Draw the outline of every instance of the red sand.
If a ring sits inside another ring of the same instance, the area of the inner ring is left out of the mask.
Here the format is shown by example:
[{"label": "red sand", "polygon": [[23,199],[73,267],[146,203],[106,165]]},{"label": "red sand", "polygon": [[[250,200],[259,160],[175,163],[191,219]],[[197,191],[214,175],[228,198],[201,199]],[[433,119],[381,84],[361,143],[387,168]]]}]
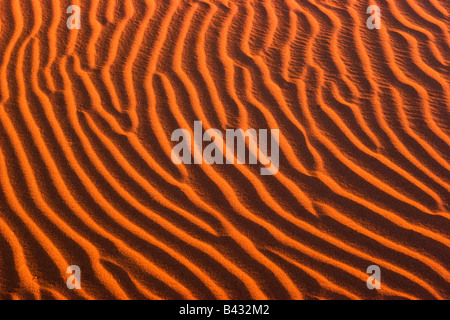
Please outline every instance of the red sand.
[{"label": "red sand", "polygon": [[[156,0],[0,0],[0,299],[304,299],[450,299],[450,130],[449,67],[450,61],[449,0],[390,0],[382,1],[300,0],[206,1]],[[259,165],[173,165],[171,133],[178,128],[191,129],[197,119],[207,128],[271,128],[280,130],[280,170],[275,176],[260,176]],[[365,269],[374,263],[382,269],[382,290],[367,290]],[[82,272],[82,290],[66,289],[67,266],[79,265]],[[366,28],[366,8],[373,3],[381,7],[382,29]],[[80,4],[82,15],[82,29],[68,30],[66,7]]]}]

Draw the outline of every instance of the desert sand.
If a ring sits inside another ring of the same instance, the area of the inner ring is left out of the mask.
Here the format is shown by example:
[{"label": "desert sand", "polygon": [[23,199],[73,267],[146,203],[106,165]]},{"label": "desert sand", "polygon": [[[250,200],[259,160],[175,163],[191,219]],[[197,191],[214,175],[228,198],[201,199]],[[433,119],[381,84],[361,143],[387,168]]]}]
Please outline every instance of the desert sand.
[{"label": "desert sand", "polygon": [[[0,299],[450,299],[450,36],[449,32],[450,2],[445,0],[166,0],[0,0]],[[171,160],[171,133],[180,127],[193,131],[194,121],[202,121],[204,128],[280,129],[280,166],[277,175],[260,176],[260,165],[248,164],[222,165],[175,165]],[[381,267],[381,290],[368,290],[366,268],[372,264]],[[81,268],[81,290],[67,289],[67,267],[74,264]],[[367,6],[375,4],[381,8],[381,29],[367,29]],[[68,29],[66,8],[73,4],[81,7],[81,29]]]}]

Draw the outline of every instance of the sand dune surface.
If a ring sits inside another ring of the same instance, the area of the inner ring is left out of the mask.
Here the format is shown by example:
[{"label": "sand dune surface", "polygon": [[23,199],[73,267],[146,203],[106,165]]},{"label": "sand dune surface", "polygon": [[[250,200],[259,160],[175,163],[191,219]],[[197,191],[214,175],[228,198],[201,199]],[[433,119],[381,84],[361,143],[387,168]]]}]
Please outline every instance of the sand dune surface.
[{"label": "sand dune surface", "polygon": [[[0,299],[450,299],[450,32],[450,2],[445,0],[202,0],[0,0]],[[203,130],[252,129],[279,129],[279,171],[272,175],[260,175],[261,164],[175,164],[170,158],[174,145],[171,134],[180,127],[193,134],[195,121],[202,121]],[[381,290],[368,290],[366,269],[373,264],[381,268]],[[370,30],[366,25],[368,5],[380,6],[382,28]],[[79,265],[82,277],[80,290],[67,289],[67,267]],[[81,8],[81,29],[69,29],[67,8],[73,4]]]}]

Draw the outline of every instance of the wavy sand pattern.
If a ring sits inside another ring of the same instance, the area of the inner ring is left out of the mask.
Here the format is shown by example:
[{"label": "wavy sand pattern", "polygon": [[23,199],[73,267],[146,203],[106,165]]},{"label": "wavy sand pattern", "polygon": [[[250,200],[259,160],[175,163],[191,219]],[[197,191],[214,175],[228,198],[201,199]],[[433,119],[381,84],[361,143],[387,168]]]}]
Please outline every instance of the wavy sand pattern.
[{"label": "wavy sand pattern", "polygon": [[[0,0],[0,299],[290,299],[450,299],[450,93],[449,86],[450,42],[450,3],[445,0],[215,0],[205,1],[169,0]],[[202,120],[204,128],[271,128],[280,130],[280,170],[275,176],[261,176],[258,165],[173,165],[171,133],[178,128],[192,129],[196,120]],[[366,268],[374,263],[382,269],[382,290],[368,290]],[[66,289],[67,266],[78,265],[82,271],[82,290]],[[368,30],[366,8],[374,3],[381,7],[382,29]],[[68,30],[66,8],[71,5],[81,6],[82,29]]]}]

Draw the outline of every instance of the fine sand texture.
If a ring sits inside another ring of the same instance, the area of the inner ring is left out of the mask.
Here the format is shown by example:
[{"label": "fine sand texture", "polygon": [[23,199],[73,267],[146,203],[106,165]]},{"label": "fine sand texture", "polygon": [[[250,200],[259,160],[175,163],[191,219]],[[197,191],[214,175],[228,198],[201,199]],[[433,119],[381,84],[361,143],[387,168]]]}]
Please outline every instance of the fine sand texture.
[{"label": "fine sand texture", "polygon": [[[450,1],[444,0],[0,0],[0,299],[450,299]],[[280,171],[274,175],[260,175],[261,164],[173,164],[171,133],[181,127],[193,133],[194,121],[202,121],[203,129],[279,129]],[[373,264],[381,268],[381,290],[368,290],[366,269]],[[81,290],[67,289],[67,268],[73,264],[81,268]],[[381,29],[369,29],[366,24],[370,4],[381,8]],[[81,7],[81,29],[68,29],[69,5]]]}]

